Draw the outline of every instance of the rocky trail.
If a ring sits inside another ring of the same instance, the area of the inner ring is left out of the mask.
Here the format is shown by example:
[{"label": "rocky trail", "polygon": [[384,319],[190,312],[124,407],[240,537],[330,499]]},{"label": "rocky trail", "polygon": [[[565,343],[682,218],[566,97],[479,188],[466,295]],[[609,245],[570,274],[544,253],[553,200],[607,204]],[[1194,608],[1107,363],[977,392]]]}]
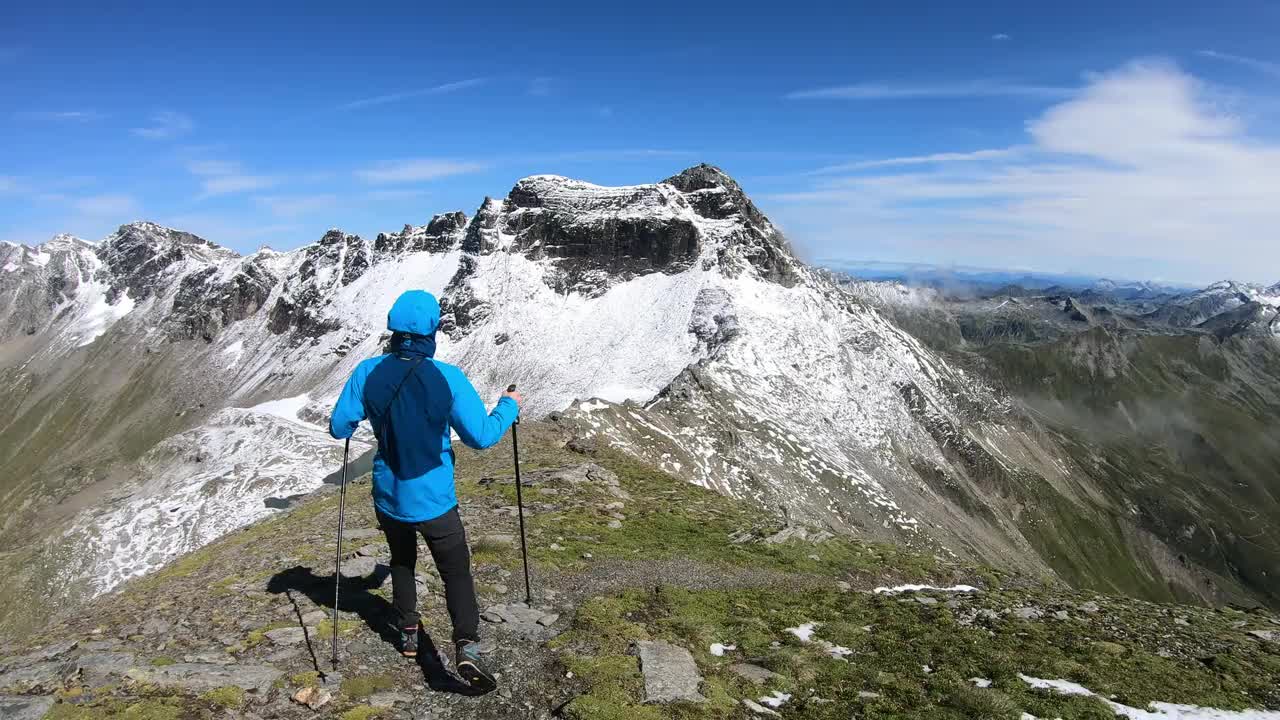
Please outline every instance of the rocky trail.
[{"label": "rocky trail", "polygon": [[[522,424],[525,492],[535,603],[524,605],[508,445],[483,453],[461,453],[459,488],[482,608],[486,658],[500,675],[498,692],[471,698],[444,670],[426,645],[418,662],[399,657],[390,641],[387,549],[375,524],[365,478],[351,485],[340,599],[340,668],[329,666],[336,494],[330,485],[284,513],[230,535],[92,603],[86,612],[50,625],[38,646],[0,648],[0,718],[41,718],[516,718],[979,717],[1110,717],[1107,701],[1143,709],[1150,701],[1280,710],[1280,619],[1259,611],[1159,605],[1071,592],[1065,588],[781,523],[755,510],[606,451],[574,447],[554,424]],[[420,606],[429,638],[444,641],[451,634],[439,581],[425,551],[419,561]],[[1067,678],[1112,700],[1036,687],[1041,678]]]}]

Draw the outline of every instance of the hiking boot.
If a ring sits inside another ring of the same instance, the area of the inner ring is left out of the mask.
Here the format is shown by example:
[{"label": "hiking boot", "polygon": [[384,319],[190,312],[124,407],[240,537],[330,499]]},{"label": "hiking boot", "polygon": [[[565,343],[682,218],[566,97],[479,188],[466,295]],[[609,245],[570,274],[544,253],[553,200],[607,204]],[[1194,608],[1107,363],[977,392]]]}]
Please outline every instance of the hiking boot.
[{"label": "hiking boot", "polygon": [[402,655],[406,657],[416,657],[418,653],[418,638],[419,626],[415,625],[411,627],[399,629],[399,648]]},{"label": "hiking boot", "polygon": [[456,641],[455,650],[455,665],[457,674],[476,690],[483,692],[489,692],[497,687],[496,680],[484,667],[480,659],[478,650],[479,642],[475,640],[464,640]]}]

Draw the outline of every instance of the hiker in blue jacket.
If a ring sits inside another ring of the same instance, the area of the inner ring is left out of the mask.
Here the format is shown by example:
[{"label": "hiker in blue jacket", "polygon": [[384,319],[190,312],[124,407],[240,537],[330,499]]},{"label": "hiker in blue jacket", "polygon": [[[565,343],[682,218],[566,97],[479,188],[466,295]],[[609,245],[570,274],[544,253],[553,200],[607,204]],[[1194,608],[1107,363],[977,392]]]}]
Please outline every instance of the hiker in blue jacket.
[{"label": "hiker in blue jacket", "polygon": [[478,638],[479,613],[470,564],[470,553],[456,501],[451,430],[468,446],[481,450],[496,444],[517,417],[521,398],[516,392],[506,392],[490,413],[461,369],[433,358],[436,347],[435,334],[440,322],[440,305],[434,296],[420,289],[404,292],[390,308],[387,327],[393,334],[385,354],[360,362],[348,380],[334,408],[329,433],[338,440],[351,437],[361,420],[369,419],[379,446],[373,462],[373,494],[376,513],[389,545],[394,609],[402,654],[416,657],[420,628],[415,582],[418,532],[424,537],[445,587],[446,602],[452,623],[458,673],[470,682],[494,680],[482,667],[475,649]]}]

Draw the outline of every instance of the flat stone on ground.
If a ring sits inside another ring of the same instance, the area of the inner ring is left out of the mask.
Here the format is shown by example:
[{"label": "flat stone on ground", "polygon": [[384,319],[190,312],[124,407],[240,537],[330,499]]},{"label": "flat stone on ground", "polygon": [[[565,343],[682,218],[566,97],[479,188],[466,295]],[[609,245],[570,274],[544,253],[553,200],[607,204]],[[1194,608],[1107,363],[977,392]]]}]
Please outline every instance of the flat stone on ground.
[{"label": "flat stone on ground", "polygon": [[276,680],[282,676],[283,672],[270,666],[254,665],[221,665],[202,663],[181,663],[166,666],[138,668],[132,668],[126,675],[133,680],[160,686],[176,687],[199,693],[223,687],[234,686],[263,695],[267,694]]},{"label": "flat stone on ground", "polygon": [[0,717],[9,720],[41,720],[53,705],[55,701],[53,697],[21,696],[0,697]]},{"label": "flat stone on ground", "polygon": [[407,704],[412,702],[412,697],[405,693],[394,691],[384,691],[376,693],[368,698],[367,703],[371,706],[377,708],[384,708],[391,707],[397,704]]},{"label": "flat stone on ground", "polygon": [[763,684],[770,680],[783,678],[779,674],[757,665],[746,663],[736,663],[729,666],[729,670],[740,677],[758,685]]},{"label": "flat stone on ground", "polygon": [[343,531],[343,537],[344,541],[348,541],[378,537],[385,537],[380,529],[374,528],[364,528],[362,529],[352,529]]},{"label": "flat stone on ground", "polygon": [[377,559],[370,557],[357,557],[343,561],[341,569],[341,576],[348,578],[362,578],[372,574],[375,570],[378,564]]},{"label": "flat stone on ground", "polygon": [[98,652],[84,654],[76,661],[80,669],[82,682],[91,687],[103,686],[109,684],[113,678],[124,677],[130,669],[137,664],[136,656],[132,653],[118,652]]},{"label": "flat stone on ground", "polygon": [[1276,642],[1280,643],[1280,632],[1269,630],[1254,630],[1247,633],[1250,635],[1261,640],[1271,642]]},{"label": "flat stone on ground", "polygon": [[330,613],[323,610],[313,610],[303,615],[302,620],[303,624],[309,627],[313,627],[326,620],[330,619]]},{"label": "flat stone on ground", "polygon": [[699,694],[698,689],[702,681],[696,663],[687,649],[662,641],[640,641],[636,643],[640,665],[644,680],[646,703],[705,702],[705,698]]},{"label": "flat stone on ground", "polygon": [[74,666],[63,662],[43,662],[15,669],[0,675],[0,690],[16,693],[26,693],[36,691],[52,692],[62,688],[65,680],[69,675],[74,674]]},{"label": "flat stone on ground", "polygon": [[280,628],[266,632],[265,635],[274,645],[292,645],[304,642],[306,639],[306,634],[303,627],[292,626],[290,627]]}]

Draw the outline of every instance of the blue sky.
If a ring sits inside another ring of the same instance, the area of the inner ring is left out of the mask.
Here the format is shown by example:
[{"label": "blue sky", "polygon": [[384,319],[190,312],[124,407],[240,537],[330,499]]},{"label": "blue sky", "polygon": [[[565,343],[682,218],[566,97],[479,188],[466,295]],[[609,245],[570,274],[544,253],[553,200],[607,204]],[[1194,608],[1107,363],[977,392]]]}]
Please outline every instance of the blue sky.
[{"label": "blue sky", "polygon": [[457,208],[472,213],[485,195],[504,195],[518,177],[553,172],[608,185],[656,181],[698,161],[717,164],[737,178],[808,259],[949,263],[1201,282],[1228,276],[1271,283],[1280,280],[1280,125],[1280,3],[1077,3],[1046,8],[1024,3],[884,5],[786,3],[755,11],[741,3],[491,4],[450,9],[420,2],[371,6],[230,2],[190,8],[174,3],[131,3],[131,9],[53,2],[6,9],[0,46],[0,239],[35,244],[60,231],[98,240],[124,221],[145,218],[189,230],[244,252],[265,244],[284,249],[315,240],[330,226],[369,236]]}]

